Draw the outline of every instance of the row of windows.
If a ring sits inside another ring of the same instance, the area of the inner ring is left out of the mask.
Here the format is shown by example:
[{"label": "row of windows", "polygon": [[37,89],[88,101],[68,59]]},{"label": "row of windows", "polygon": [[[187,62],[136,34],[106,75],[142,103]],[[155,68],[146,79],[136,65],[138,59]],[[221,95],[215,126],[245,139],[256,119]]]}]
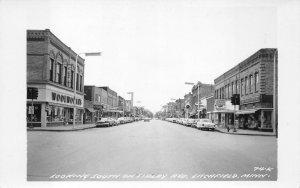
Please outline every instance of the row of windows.
[{"label": "row of windows", "polygon": [[[70,88],[74,89],[74,70],[71,70],[66,67],[68,66],[64,66],[60,63],[59,62],[55,62],[54,59],[50,58],[50,69],[49,67],[50,75],[50,81],[63,85]],[[83,76],[78,73],[77,72],[76,81],[76,90],[79,91],[83,92]],[[78,67],[77,70],[79,70]]]},{"label": "row of windows", "polygon": [[228,99],[234,94],[239,94],[242,96],[250,94],[259,90],[259,74],[260,73],[256,72],[255,73],[248,76],[244,77],[239,80],[236,80],[228,84],[221,88],[215,90],[215,98],[218,99]]}]

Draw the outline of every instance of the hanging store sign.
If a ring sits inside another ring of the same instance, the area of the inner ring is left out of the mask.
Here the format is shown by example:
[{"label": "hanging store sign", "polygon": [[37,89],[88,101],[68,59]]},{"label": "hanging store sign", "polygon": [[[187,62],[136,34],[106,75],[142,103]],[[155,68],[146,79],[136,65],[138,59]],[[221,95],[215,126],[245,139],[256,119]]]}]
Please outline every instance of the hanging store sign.
[{"label": "hanging store sign", "polygon": [[224,110],[225,108],[225,100],[223,99],[216,99],[215,102],[215,110]]}]

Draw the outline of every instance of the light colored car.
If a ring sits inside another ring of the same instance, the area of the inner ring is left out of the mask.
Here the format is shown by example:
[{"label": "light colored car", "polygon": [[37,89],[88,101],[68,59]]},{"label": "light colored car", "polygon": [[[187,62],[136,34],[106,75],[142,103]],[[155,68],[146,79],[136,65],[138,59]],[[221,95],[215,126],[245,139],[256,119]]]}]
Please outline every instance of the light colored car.
[{"label": "light colored car", "polygon": [[113,120],[110,118],[100,118],[96,123],[96,127],[106,127],[113,126],[115,124],[114,120]]},{"label": "light colored car", "polygon": [[212,122],[210,119],[200,119],[197,123],[196,125],[198,129],[203,130],[215,130],[215,124],[213,123]]},{"label": "light colored car", "polygon": [[188,119],[187,122],[187,126],[195,128],[196,126],[197,119]]},{"label": "light colored car", "polygon": [[183,122],[184,118],[179,118],[177,121],[178,124],[183,124]]},{"label": "light colored car", "polygon": [[188,126],[188,118],[186,118],[182,120],[182,124],[186,126]]},{"label": "light colored car", "polygon": [[144,118],[144,122],[150,122],[150,118],[146,117]]},{"label": "light colored car", "polygon": [[119,124],[124,124],[125,122],[125,118],[123,117],[119,117],[117,120]]}]

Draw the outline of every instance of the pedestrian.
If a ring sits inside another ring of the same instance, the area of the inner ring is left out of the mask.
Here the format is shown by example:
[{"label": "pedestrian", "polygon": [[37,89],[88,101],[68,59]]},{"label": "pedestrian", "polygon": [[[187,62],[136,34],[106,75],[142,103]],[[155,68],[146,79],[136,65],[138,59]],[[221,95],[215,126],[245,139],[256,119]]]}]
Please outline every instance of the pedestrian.
[{"label": "pedestrian", "polygon": [[229,125],[227,125],[227,126],[227,130],[229,133],[230,129]]}]

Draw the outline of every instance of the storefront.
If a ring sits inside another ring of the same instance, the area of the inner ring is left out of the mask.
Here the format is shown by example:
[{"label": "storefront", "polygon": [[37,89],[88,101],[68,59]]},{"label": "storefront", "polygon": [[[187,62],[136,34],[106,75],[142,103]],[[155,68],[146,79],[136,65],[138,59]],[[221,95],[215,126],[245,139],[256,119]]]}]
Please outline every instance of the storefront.
[{"label": "storefront", "polygon": [[264,130],[265,131],[272,131],[272,108],[254,108],[256,109],[241,110],[237,111],[236,114],[238,118],[239,128],[244,129]]},{"label": "storefront", "polygon": [[234,107],[231,103],[230,101],[222,99],[216,99],[215,102],[214,107],[214,111],[208,113],[211,115],[209,116],[215,124],[219,127],[225,128],[225,127],[234,125]]},{"label": "storefront", "polygon": [[86,124],[91,124],[96,122],[97,121],[97,117],[96,119],[95,116],[97,111],[94,109],[93,104],[91,101],[85,100],[84,101],[84,108],[83,123]]},{"label": "storefront", "polygon": [[83,116],[84,112],[83,105],[83,95],[76,95],[76,98],[74,98],[74,94],[70,91],[59,88],[54,86],[48,85],[38,86],[40,85],[34,85],[29,87],[34,87],[38,88],[39,94],[38,98],[33,101],[33,111],[31,107],[32,105],[32,101],[28,99],[27,102],[27,126],[46,127],[57,126],[61,126],[71,124],[73,124],[73,117],[74,107],[76,107],[76,113],[75,118],[76,124],[83,124]]}]

